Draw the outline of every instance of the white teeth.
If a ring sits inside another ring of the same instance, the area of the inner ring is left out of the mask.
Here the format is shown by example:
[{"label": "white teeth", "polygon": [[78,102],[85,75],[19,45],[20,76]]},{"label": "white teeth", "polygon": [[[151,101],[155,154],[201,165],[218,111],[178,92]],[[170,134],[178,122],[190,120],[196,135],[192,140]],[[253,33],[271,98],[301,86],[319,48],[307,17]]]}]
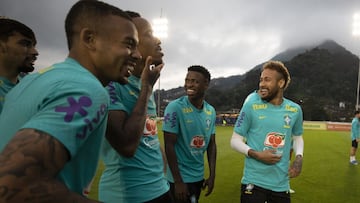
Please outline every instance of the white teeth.
[{"label": "white teeth", "polygon": [[194,91],[195,90],[188,89],[187,92],[189,93],[193,93]]},{"label": "white teeth", "polygon": [[134,67],[132,66],[128,66],[128,70],[129,72],[133,72],[134,71]]},{"label": "white teeth", "polygon": [[267,92],[267,90],[265,89],[260,89],[260,92],[265,93],[263,92]]}]

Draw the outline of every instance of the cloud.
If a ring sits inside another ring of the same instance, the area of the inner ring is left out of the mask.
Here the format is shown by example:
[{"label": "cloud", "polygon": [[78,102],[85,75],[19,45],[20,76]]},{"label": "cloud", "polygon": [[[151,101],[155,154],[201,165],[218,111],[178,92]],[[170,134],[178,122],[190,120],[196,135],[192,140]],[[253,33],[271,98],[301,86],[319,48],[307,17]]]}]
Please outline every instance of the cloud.
[{"label": "cloud", "polygon": [[[352,17],[355,12],[360,10],[360,0],[304,0],[300,1],[278,0],[258,0],[254,1],[242,0],[213,1],[203,0],[186,0],[178,1],[156,0],[149,1],[145,0],[105,0],[105,2],[110,3],[124,10],[132,10],[140,13],[149,20],[160,17],[166,17],[169,21],[169,37],[161,41],[165,55],[164,59],[166,64],[161,76],[161,87],[167,89],[182,86],[187,67],[194,64],[199,64],[208,67],[214,77],[224,77],[243,73],[287,49],[299,46],[316,45],[327,39],[334,40],[355,54],[360,54],[360,38],[352,37]],[[67,52],[64,28],[64,20],[69,8],[77,1],[73,0],[54,1],[42,0],[25,1],[21,0],[0,0],[0,15],[5,15],[20,20],[34,29],[38,39],[39,58],[36,63],[37,68],[62,60],[66,57]]]}]

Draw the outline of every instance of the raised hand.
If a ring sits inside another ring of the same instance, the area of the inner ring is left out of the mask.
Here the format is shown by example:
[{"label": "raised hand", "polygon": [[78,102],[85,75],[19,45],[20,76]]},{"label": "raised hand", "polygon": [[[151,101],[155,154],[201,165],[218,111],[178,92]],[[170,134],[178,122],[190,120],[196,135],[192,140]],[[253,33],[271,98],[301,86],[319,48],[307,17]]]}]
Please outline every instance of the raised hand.
[{"label": "raised hand", "polygon": [[163,63],[155,66],[152,62],[152,58],[153,57],[149,56],[146,58],[144,70],[142,71],[141,80],[143,85],[148,85],[152,87],[156,82],[160,75],[160,73],[164,65]]}]

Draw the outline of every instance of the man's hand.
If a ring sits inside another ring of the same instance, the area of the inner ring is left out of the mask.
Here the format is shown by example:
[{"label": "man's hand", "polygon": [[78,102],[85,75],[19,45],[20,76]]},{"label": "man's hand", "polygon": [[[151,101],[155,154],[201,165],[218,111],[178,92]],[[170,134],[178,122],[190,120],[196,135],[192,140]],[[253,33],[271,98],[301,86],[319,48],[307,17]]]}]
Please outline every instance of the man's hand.
[{"label": "man's hand", "polygon": [[292,178],[299,176],[301,172],[302,168],[302,157],[301,155],[297,155],[295,160],[293,162],[289,168],[289,177]]},{"label": "man's hand", "polygon": [[182,201],[186,202],[188,200],[189,194],[188,189],[186,183],[182,182],[176,182],[174,183],[175,191],[175,198]]},{"label": "man's hand", "polygon": [[205,196],[207,196],[211,194],[213,190],[214,186],[214,181],[215,177],[210,177],[204,181],[203,184],[202,189],[205,190],[207,186],[207,189],[208,187],[206,194],[205,192]]},{"label": "man's hand", "polygon": [[283,155],[276,154],[276,150],[272,149],[261,151],[260,152],[250,149],[248,152],[249,157],[255,158],[256,159],[267,164],[275,164],[279,162],[281,160],[282,156]]},{"label": "man's hand", "polygon": [[152,65],[152,57],[150,56],[149,55],[146,59],[145,66],[141,76],[141,80],[143,85],[148,85],[152,87],[156,82],[159,77],[160,77],[160,73],[164,65],[163,63],[156,66],[154,65]]}]

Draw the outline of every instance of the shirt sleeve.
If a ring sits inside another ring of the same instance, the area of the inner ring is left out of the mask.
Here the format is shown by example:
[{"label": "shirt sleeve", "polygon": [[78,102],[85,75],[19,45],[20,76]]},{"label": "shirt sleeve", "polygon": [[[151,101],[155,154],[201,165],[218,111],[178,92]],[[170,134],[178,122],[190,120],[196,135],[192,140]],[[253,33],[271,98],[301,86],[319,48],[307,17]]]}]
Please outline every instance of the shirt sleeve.
[{"label": "shirt sleeve", "polygon": [[242,109],[240,111],[237,119],[235,124],[234,131],[235,132],[240,135],[245,137],[246,139],[248,136],[248,131],[250,126],[251,120],[251,109],[247,106],[249,106],[247,101],[243,105]]},{"label": "shirt sleeve", "polygon": [[177,106],[175,102],[170,102],[165,109],[164,116],[163,126],[162,127],[163,131],[169,132],[171,133],[178,134],[179,132],[179,114]]},{"label": "shirt sleeve", "polygon": [[298,109],[299,113],[298,111],[299,114],[296,120],[293,130],[292,135],[297,136],[299,136],[303,134],[303,113],[301,108],[300,106],[298,107],[299,111]]},{"label": "shirt sleeve", "polygon": [[48,94],[39,106],[39,110],[37,112],[22,128],[31,128],[43,131],[54,137],[62,143],[69,151],[72,157],[76,154],[78,150],[86,141],[92,133],[105,125],[107,116],[107,110],[109,103],[108,95],[103,87],[96,84],[87,84],[86,88],[81,88],[82,85],[75,86],[71,82],[65,83],[52,87],[53,89],[49,95]]},{"label": "shirt sleeve", "polygon": [[121,110],[126,112],[129,114],[130,114],[130,110],[125,107],[122,100],[123,100],[122,95],[121,88],[118,86],[121,85],[115,82],[110,82],[106,87],[106,89],[109,95],[110,99],[110,103],[109,110]]}]

